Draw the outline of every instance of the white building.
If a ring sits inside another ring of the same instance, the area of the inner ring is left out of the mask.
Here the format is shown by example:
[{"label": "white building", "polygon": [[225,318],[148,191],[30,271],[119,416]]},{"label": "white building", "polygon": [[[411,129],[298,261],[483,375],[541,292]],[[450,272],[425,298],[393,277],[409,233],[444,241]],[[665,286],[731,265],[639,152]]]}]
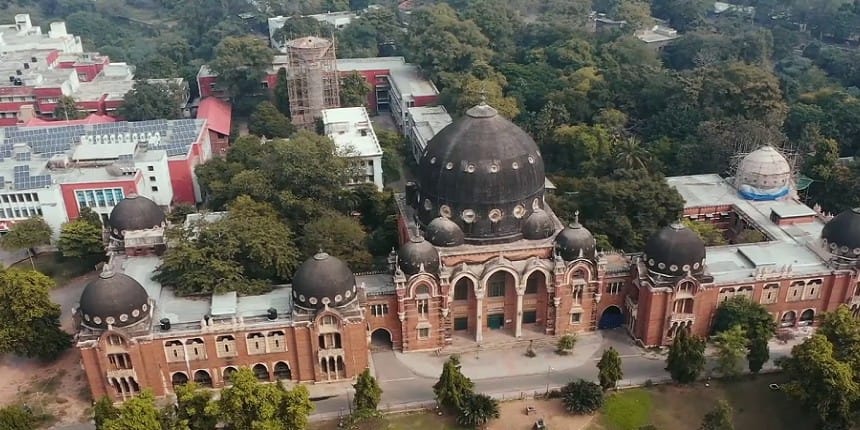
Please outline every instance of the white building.
[{"label": "white building", "polygon": [[39,26],[33,26],[29,14],[19,14],[14,17],[14,24],[0,25],[0,55],[12,52],[34,50],[48,50],[55,49],[65,53],[83,53],[83,46],[80,37],[67,33],[65,22],[51,22],[48,34],[44,34]]},{"label": "white building", "polygon": [[383,152],[372,126],[367,110],[363,107],[352,107],[350,108],[342,108],[326,109],[322,111],[322,118],[326,135],[333,140],[339,154],[350,159],[359,171],[357,176],[350,184],[373,183],[381,192],[383,188],[382,167],[382,158]]},{"label": "white building", "polygon": [[656,46],[661,46],[671,41],[680,37],[677,30],[663,25],[656,25],[651,28],[637,31],[635,35],[638,39],[648,44]]},{"label": "white building", "polygon": [[[320,22],[326,23],[339,30],[350,24],[358,16],[354,13],[347,10],[342,12],[333,12],[303,16],[305,18],[312,18]],[[272,47],[284,52],[284,40],[276,40],[275,34],[279,29],[283,28],[286,22],[293,17],[276,16],[268,19],[268,27],[270,43]],[[293,37],[287,37],[288,40],[309,35],[293,35]],[[317,35],[316,36],[326,37],[329,35]]]},{"label": "white building", "polygon": [[452,122],[452,118],[448,113],[444,106],[425,106],[423,107],[411,107],[407,109],[407,116],[405,124],[406,131],[406,135],[414,160],[418,163],[423,153],[428,141],[432,138],[444,128]]}]

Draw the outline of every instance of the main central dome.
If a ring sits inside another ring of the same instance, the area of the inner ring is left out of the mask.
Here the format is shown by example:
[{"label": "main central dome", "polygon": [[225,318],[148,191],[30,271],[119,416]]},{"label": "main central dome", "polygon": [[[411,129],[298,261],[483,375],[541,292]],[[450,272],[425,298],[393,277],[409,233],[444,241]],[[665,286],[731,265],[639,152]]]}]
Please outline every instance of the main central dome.
[{"label": "main central dome", "polygon": [[543,197],[545,185],[544,163],[536,143],[526,132],[502,116],[492,107],[483,103],[468,110],[464,117],[446,127],[430,140],[420,161],[417,174],[419,198],[415,203],[421,225],[427,226],[434,218],[441,216],[454,221],[463,231],[466,243],[479,244],[501,243],[520,239],[523,222],[531,213],[544,207]]}]

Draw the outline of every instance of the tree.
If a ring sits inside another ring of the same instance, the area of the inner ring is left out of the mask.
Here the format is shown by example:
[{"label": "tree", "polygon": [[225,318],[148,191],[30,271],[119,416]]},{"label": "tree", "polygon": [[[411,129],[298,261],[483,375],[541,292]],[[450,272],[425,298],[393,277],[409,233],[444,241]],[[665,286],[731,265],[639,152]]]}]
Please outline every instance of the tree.
[{"label": "tree", "polygon": [[260,91],[260,83],[265,76],[266,70],[272,65],[273,53],[265,43],[257,37],[249,36],[230,36],[223,39],[215,49],[215,58],[209,64],[209,68],[218,75],[218,84],[224,86],[231,97],[235,97],[256,94]]},{"label": "tree", "polygon": [[340,78],[340,101],[341,107],[351,107],[364,106],[367,102],[367,98],[371,91],[371,87],[360,73],[354,71]]},{"label": "tree", "polygon": [[702,0],[653,0],[651,9],[655,17],[669,20],[671,25],[680,31],[688,31],[702,24],[709,4]]},{"label": "tree", "polygon": [[53,114],[54,118],[61,120],[74,120],[86,118],[88,113],[78,108],[76,100],[73,97],[64,95],[60,97],[54,109]]},{"label": "tree", "polygon": [[125,94],[122,105],[118,110],[119,116],[128,121],[141,121],[159,119],[176,119],[180,117],[182,100],[180,89],[164,83],[154,83],[144,80],[136,81],[132,90]]},{"label": "tree", "polygon": [[568,355],[573,349],[577,340],[576,336],[569,334],[565,334],[558,339],[556,347],[556,352],[561,355]]},{"label": "tree", "polygon": [[356,382],[353,386],[355,393],[353,399],[354,408],[358,413],[376,412],[379,403],[381,399],[382,390],[379,386],[376,379],[371,375],[369,369],[365,369],[357,378]]},{"label": "tree", "polygon": [[0,428],[7,430],[31,430],[37,427],[37,423],[33,414],[23,407],[19,405],[10,405],[0,408]]},{"label": "tree", "polygon": [[705,341],[695,336],[688,334],[686,330],[679,330],[670,348],[667,360],[667,369],[670,373],[672,379],[679,383],[687,384],[695,381],[704,368],[706,361],[704,353],[705,349]]},{"label": "tree", "polygon": [[222,390],[220,399],[216,402],[218,418],[231,429],[236,430],[278,429],[286,428],[300,430],[306,429],[309,415],[313,408],[309,398],[307,388],[299,384],[291,390],[287,390],[279,384],[263,384],[258,381],[252,370],[243,367],[231,375],[231,386]]},{"label": "tree", "polygon": [[562,401],[567,411],[573,414],[589,414],[593,413],[602,407],[604,399],[604,394],[600,385],[592,382],[579,379],[579,380],[571,382],[566,385],[561,389]]},{"label": "tree", "polygon": [[748,339],[759,337],[767,340],[773,337],[776,329],[776,325],[767,309],[759,303],[754,302],[743,296],[735,296],[724,301],[718,306],[712,327],[712,332],[715,334],[731,329],[738,325],[743,331],[747,333]]},{"label": "tree", "polygon": [[493,107],[503,117],[511,119],[519,115],[519,109],[515,98],[504,96],[503,90],[504,82],[498,81],[504,77],[496,76],[481,78],[468,74],[463,73],[451,76],[447,86],[440,96],[445,102],[450,111],[460,115],[464,114],[467,110],[483,102]]},{"label": "tree", "polygon": [[722,331],[715,336],[714,341],[717,347],[717,368],[723,376],[734,377],[741,373],[741,361],[746,353],[749,342],[743,328],[738,324],[729,329]]},{"label": "tree", "polygon": [[372,264],[372,257],[366,247],[366,235],[358,221],[348,216],[337,214],[330,214],[316,219],[305,225],[301,242],[301,248],[305,256],[312,256],[321,249],[345,261],[352,270],[359,271],[368,270]]},{"label": "tree", "polygon": [[36,357],[43,360],[53,360],[71,345],[71,337],[59,327],[60,307],[50,300],[49,292],[54,286],[54,282],[46,276],[36,271],[13,269],[0,270],[0,299],[4,305],[0,310],[0,353],[14,353],[29,357]]},{"label": "tree", "polygon": [[474,428],[480,428],[492,419],[497,419],[500,415],[499,407],[497,400],[487,395],[478,393],[466,396],[462,405],[459,410],[457,418],[457,423],[465,427]]},{"label": "tree", "polygon": [[791,356],[784,359],[779,363],[789,381],[782,386],[787,393],[801,402],[806,407],[816,411],[822,428],[837,430],[846,430],[852,427],[853,408],[860,397],[860,387],[855,379],[855,375],[849,364],[841,362],[835,357],[833,346],[823,334],[814,334],[802,343],[792,348]]},{"label": "tree", "polygon": [[186,423],[189,430],[209,430],[215,428],[217,423],[217,418],[212,412],[212,393],[207,390],[202,390],[194,381],[189,383],[175,387],[176,401],[176,415],[179,420]]},{"label": "tree", "polygon": [[444,3],[418,8],[410,16],[410,30],[406,45],[413,54],[412,60],[429,72],[431,79],[436,78],[443,72],[452,73],[469,71],[476,62],[489,60],[493,53],[488,47],[490,41],[482,33],[480,28],[471,20],[461,20],[454,9]]},{"label": "tree", "polygon": [[[626,169],[641,169],[643,170],[648,169],[651,164],[651,155],[645,147],[636,138],[630,137],[626,137],[616,144],[613,148],[614,156],[619,168]],[[604,114],[609,113],[603,110]]]},{"label": "tree", "polygon": [[770,359],[769,352],[768,340],[760,336],[750,338],[749,345],[749,349],[747,355],[748,366],[751,373],[756,374],[762,369],[764,364]]},{"label": "tree", "polygon": [[702,110],[713,117],[732,117],[737,116],[751,120],[759,121],[766,125],[777,126],[781,125],[785,119],[788,108],[779,85],[779,81],[773,73],[758,66],[735,62],[726,66],[720,65],[707,68],[702,71],[701,80],[695,81],[699,105]]},{"label": "tree", "polygon": [[25,249],[34,271],[35,267],[32,257],[33,249],[37,246],[45,245],[49,244],[52,236],[52,231],[49,225],[40,217],[33,217],[14,223],[7,234],[0,239],[0,246],[5,249],[12,250]]},{"label": "tree", "polygon": [[623,378],[622,362],[618,353],[612,346],[608,349],[604,350],[600,360],[597,365],[599,371],[598,376],[601,387],[605,390],[615,387],[618,381]]},{"label": "tree", "polygon": [[80,218],[79,219],[62,224],[58,246],[58,248],[64,257],[71,258],[83,258],[87,257],[100,256],[104,254],[103,232],[101,224],[95,225],[88,220]]},{"label": "tree", "polygon": [[473,392],[474,384],[470,379],[462,374],[459,357],[455,355],[451,355],[444,365],[439,380],[434,384],[433,389],[437,403],[442,407],[450,411],[459,411],[466,401],[467,397],[471,396]]},{"label": "tree", "polygon": [[257,105],[257,107],[251,115],[248,124],[248,129],[251,134],[258,136],[263,136],[269,138],[286,138],[293,134],[296,130],[288,117],[280,112],[275,105],[268,101],[263,101]]},{"label": "tree", "polygon": [[840,305],[835,311],[826,313],[822,317],[817,333],[826,337],[829,342],[833,345],[834,355],[837,360],[849,364],[856,374],[860,375],[860,322],[854,318],[850,309],[845,305]]},{"label": "tree", "polygon": [[724,400],[720,400],[716,408],[706,414],[700,427],[699,430],[734,430],[734,426],[732,422],[732,410],[728,403]]},{"label": "tree", "polygon": [[160,412],[155,404],[155,400],[152,394],[149,390],[144,390],[143,392],[127,400],[118,409],[118,413],[116,417],[107,419],[104,423],[103,430],[161,430],[161,421]]},{"label": "tree", "polygon": [[280,68],[277,73],[277,78],[275,87],[273,91],[273,104],[277,107],[278,111],[289,118],[291,117],[286,68]]},{"label": "tree", "polygon": [[97,213],[88,207],[83,207],[85,208],[81,208],[77,220],[83,220],[91,224],[100,228],[102,227],[102,223],[101,218],[98,213]]},{"label": "tree", "polygon": [[107,396],[102,396],[93,406],[94,423],[97,430],[104,430],[106,422],[116,419],[119,415],[119,410],[114,406],[111,398]]}]

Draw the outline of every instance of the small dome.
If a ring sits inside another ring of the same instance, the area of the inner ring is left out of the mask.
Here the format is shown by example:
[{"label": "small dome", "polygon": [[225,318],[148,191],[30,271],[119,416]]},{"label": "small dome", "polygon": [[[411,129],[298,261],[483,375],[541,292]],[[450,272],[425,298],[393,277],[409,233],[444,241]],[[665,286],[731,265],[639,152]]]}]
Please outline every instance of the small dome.
[{"label": "small dome", "polygon": [[324,252],[320,252],[308,259],[296,270],[292,282],[292,294],[296,305],[308,309],[322,309],[326,307],[338,307],[352,302],[356,296],[355,276],[345,262]]},{"label": "small dome", "polygon": [[123,327],[131,325],[145,318],[149,311],[148,295],[145,289],[135,280],[127,275],[120,273],[116,273],[107,268],[102,273],[99,278],[89,283],[82,292],[79,303],[79,308],[83,325],[96,329],[104,329],[110,325],[114,327]]},{"label": "small dome", "polygon": [[536,240],[548,238],[555,233],[555,226],[551,216],[545,211],[541,209],[537,209],[527,218],[523,225],[522,230],[523,237],[528,240]]},{"label": "small dome", "polygon": [[828,249],[832,254],[847,258],[856,259],[860,259],[860,208],[856,208],[844,211],[827,222],[822,231],[822,238]]},{"label": "small dome", "polygon": [[703,274],[704,268],[706,251],[704,243],[697,233],[689,229],[679,221],[663,228],[651,237],[646,244],[644,257],[649,270],[660,274],[672,276],[682,276],[689,272],[693,274]]},{"label": "small dome", "polygon": [[577,220],[561,231],[555,239],[559,253],[564,260],[571,261],[580,258],[594,259],[596,251],[596,241],[591,232],[580,224],[577,215]]},{"label": "small dome", "polygon": [[111,234],[114,238],[121,239],[124,237],[124,232],[149,229],[165,226],[166,217],[164,211],[150,199],[134,194],[130,194],[116,205],[111,212],[109,218],[109,225],[111,229]]},{"label": "small dome", "polygon": [[430,243],[424,240],[422,236],[418,236],[413,238],[408,242],[401,246],[397,253],[398,261],[398,265],[405,274],[412,275],[420,272],[422,267],[425,272],[434,274],[438,272],[439,266],[439,256],[435,247]]},{"label": "small dome", "polygon": [[774,200],[786,196],[790,191],[792,177],[790,164],[778,150],[768,145],[755,150],[744,157],[739,164],[735,178],[735,184],[742,196],[751,200]]},{"label": "small dome", "polygon": [[437,217],[430,222],[425,229],[427,240],[434,245],[444,247],[458,246],[464,244],[464,236],[463,232],[458,225],[449,219],[444,217]]}]

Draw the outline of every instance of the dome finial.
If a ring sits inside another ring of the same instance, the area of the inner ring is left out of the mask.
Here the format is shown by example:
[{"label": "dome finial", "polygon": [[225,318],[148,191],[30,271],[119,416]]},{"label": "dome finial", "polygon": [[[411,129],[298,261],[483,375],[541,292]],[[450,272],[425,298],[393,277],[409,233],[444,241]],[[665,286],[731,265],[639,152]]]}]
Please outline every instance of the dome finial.
[{"label": "dome finial", "polygon": [[105,279],[113,277],[115,273],[113,270],[112,265],[109,263],[105,263],[103,266],[102,271],[99,276],[100,278]]},{"label": "dome finial", "polygon": [[481,100],[480,105],[486,105],[487,98],[486,93],[486,84],[482,81],[480,93]]}]

